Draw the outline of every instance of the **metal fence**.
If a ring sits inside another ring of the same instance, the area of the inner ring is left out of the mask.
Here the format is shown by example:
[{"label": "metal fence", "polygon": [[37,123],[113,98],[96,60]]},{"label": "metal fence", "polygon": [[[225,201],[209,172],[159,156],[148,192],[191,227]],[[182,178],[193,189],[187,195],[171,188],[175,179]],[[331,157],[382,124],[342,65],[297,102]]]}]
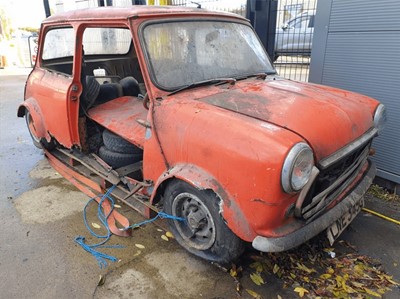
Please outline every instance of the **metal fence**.
[{"label": "metal fence", "polygon": [[[278,3],[276,32],[275,39],[275,54],[272,58],[279,74],[284,77],[289,79],[303,81],[308,81],[309,68],[313,34],[314,28],[314,22],[317,0],[279,0]],[[226,11],[246,16],[246,1],[212,0],[199,0],[195,1],[181,0],[169,0],[167,4],[182,6],[194,6],[201,5],[202,8],[221,11]]]},{"label": "metal fence", "polygon": [[275,39],[275,55],[272,57],[275,62],[275,66],[281,76],[295,80],[304,81],[308,81],[309,69],[311,52],[314,26],[314,22],[317,0],[279,0],[278,4],[276,32]]}]

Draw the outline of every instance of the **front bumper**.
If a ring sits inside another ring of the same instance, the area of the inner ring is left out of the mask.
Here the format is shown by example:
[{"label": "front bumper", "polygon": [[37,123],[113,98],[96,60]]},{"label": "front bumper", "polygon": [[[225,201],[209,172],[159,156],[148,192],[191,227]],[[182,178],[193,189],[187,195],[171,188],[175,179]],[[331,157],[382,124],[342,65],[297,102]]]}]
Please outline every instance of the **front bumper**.
[{"label": "front bumper", "polygon": [[347,212],[353,206],[361,200],[371,184],[375,176],[376,170],[374,162],[369,161],[369,167],[362,179],[358,183],[351,193],[350,193],[339,203],[330,210],[311,222],[297,230],[283,237],[271,238],[260,236],[258,236],[253,240],[252,245],[255,249],[265,252],[279,252],[288,250],[304,243],[326,229]]}]

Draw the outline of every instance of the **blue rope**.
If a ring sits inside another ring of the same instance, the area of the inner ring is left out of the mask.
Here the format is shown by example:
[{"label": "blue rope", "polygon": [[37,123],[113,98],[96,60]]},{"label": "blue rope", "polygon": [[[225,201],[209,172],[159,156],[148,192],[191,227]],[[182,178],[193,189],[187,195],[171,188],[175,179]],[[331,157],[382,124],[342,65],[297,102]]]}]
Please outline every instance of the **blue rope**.
[{"label": "blue rope", "polygon": [[[125,246],[117,245],[104,245],[110,238],[112,234],[108,225],[107,220],[111,214],[114,209],[114,201],[110,194],[115,189],[116,185],[114,185],[108,189],[106,193],[97,196],[90,199],[85,206],[83,212],[84,223],[91,235],[99,239],[104,239],[98,243],[94,244],[86,244],[86,240],[84,236],[79,236],[75,237],[75,242],[80,245],[83,249],[93,255],[96,259],[98,264],[101,269],[107,267],[107,260],[114,262],[119,261],[116,257],[106,254],[95,249],[100,248],[122,248]],[[89,226],[86,215],[87,213],[87,209],[90,203],[101,196],[101,198],[98,204],[97,215],[98,218],[105,228],[106,228],[107,232],[105,235],[100,235],[93,231],[91,227]],[[154,218],[150,219],[137,223],[125,228],[125,230],[136,228],[144,225],[153,222],[159,218],[164,219],[170,219],[178,221],[187,221],[183,218],[167,214],[163,212],[159,212]],[[105,200],[109,200],[111,205],[111,209],[109,213],[105,215],[102,205]]]}]

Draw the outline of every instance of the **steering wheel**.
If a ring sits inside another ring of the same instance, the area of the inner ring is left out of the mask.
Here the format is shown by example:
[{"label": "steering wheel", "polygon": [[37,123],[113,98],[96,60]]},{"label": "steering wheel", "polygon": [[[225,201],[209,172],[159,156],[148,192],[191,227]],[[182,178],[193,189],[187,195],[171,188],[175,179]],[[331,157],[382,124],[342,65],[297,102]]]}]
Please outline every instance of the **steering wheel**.
[{"label": "steering wheel", "polygon": [[143,105],[146,110],[149,110],[149,104],[150,100],[147,92],[143,98]]}]

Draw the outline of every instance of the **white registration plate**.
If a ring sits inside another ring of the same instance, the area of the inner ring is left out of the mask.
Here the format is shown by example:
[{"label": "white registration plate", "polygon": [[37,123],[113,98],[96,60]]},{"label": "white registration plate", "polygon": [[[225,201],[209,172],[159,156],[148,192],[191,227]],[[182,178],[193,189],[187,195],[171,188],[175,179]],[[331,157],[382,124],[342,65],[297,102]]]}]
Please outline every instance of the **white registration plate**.
[{"label": "white registration plate", "polygon": [[333,245],[334,242],[345,229],[353,220],[361,210],[364,206],[364,199],[363,197],[356,203],[350,208],[348,212],[343,215],[330,226],[327,230],[327,236],[331,245]]}]

